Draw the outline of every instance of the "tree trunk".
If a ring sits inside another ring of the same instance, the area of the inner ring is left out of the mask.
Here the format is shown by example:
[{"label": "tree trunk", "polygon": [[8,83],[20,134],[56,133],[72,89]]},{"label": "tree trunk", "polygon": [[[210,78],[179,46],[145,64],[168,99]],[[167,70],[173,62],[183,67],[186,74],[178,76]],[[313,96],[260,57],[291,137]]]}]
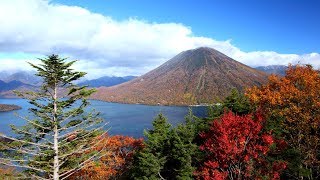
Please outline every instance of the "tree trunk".
[{"label": "tree trunk", "polygon": [[55,84],[54,91],[54,110],[53,114],[54,130],[54,143],[53,148],[55,153],[54,156],[54,161],[53,168],[54,170],[53,175],[53,179],[55,180],[59,180],[59,157],[58,140],[58,130],[57,113],[57,101],[56,103],[57,97],[57,87]]}]

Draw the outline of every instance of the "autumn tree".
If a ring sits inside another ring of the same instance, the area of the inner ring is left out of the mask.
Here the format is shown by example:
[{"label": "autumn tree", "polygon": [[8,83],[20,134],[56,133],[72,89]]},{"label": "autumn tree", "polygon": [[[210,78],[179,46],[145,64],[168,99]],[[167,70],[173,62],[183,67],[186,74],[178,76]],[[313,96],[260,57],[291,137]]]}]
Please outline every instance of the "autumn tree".
[{"label": "autumn tree", "polygon": [[96,147],[100,143],[89,141],[100,133],[103,136],[100,132],[106,123],[100,124],[101,120],[98,116],[99,114],[93,111],[86,113],[85,109],[90,103],[85,99],[95,91],[93,89],[87,90],[85,86],[79,87],[74,85],[73,82],[84,76],[87,73],[74,71],[71,67],[76,61],[65,62],[67,60],[56,55],[51,55],[44,59],[39,59],[42,63],[39,65],[29,64],[38,71],[36,75],[43,79],[43,83],[40,90],[34,92],[18,93],[18,95],[29,100],[29,103],[34,106],[28,110],[32,115],[28,117],[19,117],[27,122],[26,126],[20,127],[12,126],[12,130],[17,134],[14,138],[1,134],[2,138],[7,139],[7,143],[1,142],[1,149],[3,150],[0,157],[0,164],[17,167],[24,169],[24,174],[26,178],[41,179],[49,179],[58,180],[67,178],[85,165],[85,163],[98,156],[100,151],[93,151],[89,154],[85,154],[77,158],[73,158],[75,154],[80,154]]},{"label": "autumn tree", "polygon": [[90,160],[86,165],[86,166],[74,174],[69,178],[70,180],[85,179],[127,179],[129,175],[128,173],[132,166],[133,156],[139,149],[143,148],[142,139],[136,139],[132,137],[124,136],[119,135],[113,136],[104,135],[103,137],[98,137],[93,140],[100,143],[93,149],[89,150],[84,153],[91,153],[91,151],[102,151],[103,155],[98,158]]},{"label": "autumn tree", "polygon": [[11,167],[4,167],[0,166],[0,180],[4,180],[18,178],[22,176],[17,172],[15,168]]},{"label": "autumn tree", "polygon": [[204,165],[200,169],[197,173],[200,179],[210,180],[209,179],[215,180],[218,179],[251,179],[262,178],[279,179],[280,175],[279,172],[285,168],[285,163],[276,161],[271,164],[266,160],[266,156],[270,150],[271,145],[273,145],[275,140],[269,133],[262,133],[264,120],[258,112],[255,116],[251,114],[243,116],[235,115],[231,112],[226,112],[222,117],[214,121],[211,126],[209,131],[201,134],[201,136],[204,140],[204,142],[200,147],[206,154]]},{"label": "autumn tree", "polygon": [[[260,87],[254,87],[248,90],[247,94],[251,101],[265,111],[269,118],[268,122],[284,136],[292,151],[297,151],[300,155],[302,159],[301,169],[294,175],[301,178],[304,176],[310,179],[316,179],[320,178],[320,155],[320,128],[320,78],[319,71],[313,69],[312,65],[298,65],[296,66],[289,66],[284,77],[281,78],[274,75],[270,76],[267,84]],[[301,170],[306,168],[309,173],[306,173]]]}]

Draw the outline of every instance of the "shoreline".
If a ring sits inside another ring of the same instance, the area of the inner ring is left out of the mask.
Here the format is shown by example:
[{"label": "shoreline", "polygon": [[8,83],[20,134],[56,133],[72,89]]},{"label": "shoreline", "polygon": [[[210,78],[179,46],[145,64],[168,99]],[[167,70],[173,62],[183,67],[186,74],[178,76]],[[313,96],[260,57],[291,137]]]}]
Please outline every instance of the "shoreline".
[{"label": "shoreline", "polygon": [[88,100],[92,100],[104,102],[110,103],[125,104],[138,105],[155,106],[162,106],[179,107],[208,107],[222,104],[220,103],[216,103],[210,104],[206,103],[198,104],[192,104],[188,105],[184,104],[164,104],[156,103],[158,104],[150,103],[151,104],[145,103],[131,103],[119,101],[119,102],[114,101],[110,101],[99,99],[92,98],[88,98]]},{"label": "shoreline", "polygon": [[[125,104],[138,105],[155,106],[163,106],[180,107],[208,107],[222,104],[220,103],[216,103],[208,104],[210,103],[193,104],[188,105],[184,104],[163,104],[157,103],[159,104],[149,103],[151,104],[145,103],[133,103],[123,102],[119,101],[119,102],[114,101],[110,101],[98,99],[93,98],[89,98],[86,100],[91,100],[105,102],[110,103]],[[23,99],[25,98],[14,97],[16,98],[6,97],[0,97],[0,98],[5,99]],[[1,107],[0,108],[0,113],[1,111]],[[17,105],[12,105],[15,106]],[[1,103],[0,105],[1,106]],[[20,108],[21,110],[21,107]]]}]

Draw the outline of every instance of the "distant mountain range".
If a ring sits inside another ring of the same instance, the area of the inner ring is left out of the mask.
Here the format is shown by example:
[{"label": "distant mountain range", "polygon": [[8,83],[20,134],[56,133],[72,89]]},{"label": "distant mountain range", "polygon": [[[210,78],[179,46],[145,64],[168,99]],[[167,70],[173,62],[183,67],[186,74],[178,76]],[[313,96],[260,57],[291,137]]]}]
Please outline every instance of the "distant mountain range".
[{"label": "distant mountain range", "polygon": [[11,98],[16,98],[16,96],[13,92],[13,90],[23,91],[28,90],[33,90],[38,87],[32,85],[23,83],[19,81],[15,80],[9,82],[5,82],[1,80],[0,81],[0,97]]},{"label": "distant mountain range", "polygon": [[150,104],[154,105],[158,104],[169,105],[186,105],[206,103],[215,103],[227,96],[233,88],[243,91],[247,87],[261,84],[267,82],[267,74],[261,71],[252,68],[234,60],[218,51],[211,48],[202,47],[195,49],[182,52],[157,68],[149,72],[144,75],[122,84],[110,87],[104,87],[98,88],[98,92],[94,94],[92,98],[111,102],[132,103]]},{"label": "distant mountain range", "polygon": [[283,76],[285,76],[286,71],[288,67],[289,66],[281,65],[270,65],[268,66],[260,66],[255,68],[255,69],[266,72],[268,74],[273,74]]},{"label": "distant mountain range", "polygon": [[0,80],[0,91],[7,91],[16,89],[23,86],[31,86],[29,85],[25,84],[19,81],[14,80],[7,83],[3,81]]},{"label": "distant mountain range", "polygon": [[78,84],[78,85],[82,86],[83,85],[88,85],[90,87],[99,87],[103,86],[108,87],[120,84],[131,80],[137,77],[138,76],[129,76],[121,77],[111,76],[113,77],[108,76],[104,76],[97,79],[89,80],[84,81]]},{"label": "distant mountain range", "polygon": [[34,86],[40,86],[42,82],[42,79],[39,77],[35,75],[35,72],[29,71],[17,71],[19,72],[11,73],[11,74],[8,72],[2,72],[0,73],[1,75],[0,80],[4,81],[4,82],[8,83],[12,81],[18,81],[24,84],[26,84]]},{"label": "distant mountain range", "polygon": [[[35,72],[25,71],[21,71],[13,73],[7,72],[8,71],[3,71],[1,72],[0,73],[0,97],[15,97],[14,93],[11,91],[15,90],[19,90],[22,91],[34,89],[40,86],[41,86],[42,80],[41,78],[35,75]],[[97,79],[79,81],[78,85],[87,85],[90,87],[98,87],[105,86],[107,87],[120,84],[136,78],[136,76],[114,77],[116,76],[108,77],[110,76],[105,76]]]}]

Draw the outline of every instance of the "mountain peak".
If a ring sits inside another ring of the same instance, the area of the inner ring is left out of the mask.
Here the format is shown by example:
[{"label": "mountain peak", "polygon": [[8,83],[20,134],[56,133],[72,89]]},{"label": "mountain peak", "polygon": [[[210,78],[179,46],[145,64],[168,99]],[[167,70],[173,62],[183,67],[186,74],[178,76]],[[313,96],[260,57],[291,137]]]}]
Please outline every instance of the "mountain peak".
[{"label": "mountain peak", "polygon": [[200,47],[190,50],[193,51],[213,51],[211,50],[217,51],[214,49],[209,47],[203,46],[204,47]]},{"label": "mountain peak", "polygon": [[185,105],[205,103],[215,103],[227,96],[231,90],[235,88],[242,92],[245,87],[263,84],[267,79],[267,75],[261,72],[234,60],[220,52],[214,49],[206,47],[201,47],[194,49],[185,51],[180,53],[168,61],[157,68],[133,80],[120,85],[107,88],[100,88],[93,98],[107,101],[129,103],[155,104],[176,105]]},{"label": "mountain peak", "polygon": [[199,47],[197,48],[186,51],[189,52],[187,51],[194,53],[206,54],[210,55],[208,54],[213,55],[222,55],[226,56],[217,50],[213,48],[209,47]]}]

